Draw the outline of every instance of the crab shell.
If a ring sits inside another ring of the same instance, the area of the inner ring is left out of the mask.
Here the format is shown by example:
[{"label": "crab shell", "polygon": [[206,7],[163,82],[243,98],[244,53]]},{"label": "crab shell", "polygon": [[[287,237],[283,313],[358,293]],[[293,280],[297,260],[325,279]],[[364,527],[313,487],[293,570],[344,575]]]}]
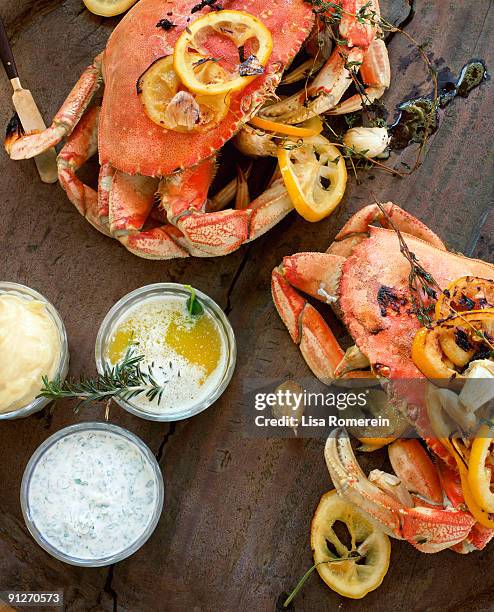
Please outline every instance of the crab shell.
[{"label": "crab shell", "polygon": [[[337,299],[336,309],[361,352],[367,357],[371,367],[387,390],[391,402],[402,411],[435,453],[451,465],[452,458],[431,430],[425,403],[427,380],[412,361],[411,349],[414,336],[421,326],[413,311],[409,286],[410,264],[401,251],[397,233],[389,228],[391,220],[401,231],[403,239],[422,267],[431,274],[442,290],[456,279],[467,275],[494,279],[494,265],[449,252],[439,238],[421,222],[390,202],[384,206],[386,218],[375,205],[367,206],[350,219],[326,253],[299,253],[285,258],[281,266],[273,271],[272,288],[275,304],[294,341],[298,343],[308,365],[324,383],[333,379],[344,357],[343,351],[319,312],[298,293],[298,289],[320,300],[332,303]],[[450,547],[461,553],[483,548],[494,535],[494,530],[481,527],[465,509],[461,489],[454,499],[447,487],[436,485],[440,494],[444,490],[453,507],[432,508],[420,503],[410,507],[365,476],[354,457],[348,436],[340,430],[335,430],[326,443],[326,460],[330,474],[339,493],[358,506],[393,536],[406,539],[423,552],[435,552]],[[419,476],[420,472],[436,473],[434,463],[422,452],[422,470],[417,469],[417,452],[405,452],[401,466],[414,475],[414,487],[407,489],[417,491],[416,481],[431,479]],[[392,464],[402,483],[412,479],[406,476]],[[455,470],[450,470],[449,482],[455,479]],[[372,227],[372,222],[380,222],[384,227]],[[429,499],[427,488],[422,497]]]},{"label": "crab shell", "polygon": [[[329,296],[333,300],[337,298],[337,310],[356,344],[369,361],[373,371],[387,382],[388,393],[397,399],[397,404],[405,405],[406,415],[418,427],[421,434],[427,432],[424,405],[425,384],[427,380],[414,364],[411,357],[412,342],[421,325],[413,312],[409,287],[410,264],[401,252],[399,239],[395,230],[369,225],[378,218],[375,205],[370,205],[357,213],[344,227],[326,253],[301,253],[285,258],[281,267],[273,272],[273,294],[275,303],[294,340],[300,343],[308,366],[324,381],[331,379],[342,355],[341,349],[336,350],[337,342],[322,318],[293,288],[297,288],[323,301]],[[389,203],[385,205],[388,214],[398,226],[410,251],[415,254],[421,266],[432,275],[441,289],[445,289],[455,279],[469,275],[492,279],[494,275],[494,265],[448,251],[442,241],[425,225],[394,204]],[[384,292],[393,298],[387,302],[379,297]],[[304,328],[304,317],[310,323]]]},{"label": "crab shell", "polygon": [[[113,31],[104,53],[103,68],[105,87],[99,130],[100,164],[107,164],[129,174],[139,174],[152,177],[168,175],[179,169],[192,166],[218,151],[224,143],[232,137],[249,115],[277,85],[283,71],[291,61],[307,36],[313,24],[313,15],[310,4],[300,0],[273,0],[267,3],[262,0],[235,0],[222,3],[222,8],[249,12],[262,21],[271,32],[273,39],[273,50],[264,74],[253,81],[245,89],[232,93],[229,113],[221,123],[206,133],[185,134],[163,129],[148,118],[136,93],[136,85],[139,78],[148,67],[159,58],[172,54],[176,41],[188,24],[203,15],[204,11],[191,12],[198,0],[140,0]],[[166,31],[156,25],[163,19],[168,19],[175,26]]]}]

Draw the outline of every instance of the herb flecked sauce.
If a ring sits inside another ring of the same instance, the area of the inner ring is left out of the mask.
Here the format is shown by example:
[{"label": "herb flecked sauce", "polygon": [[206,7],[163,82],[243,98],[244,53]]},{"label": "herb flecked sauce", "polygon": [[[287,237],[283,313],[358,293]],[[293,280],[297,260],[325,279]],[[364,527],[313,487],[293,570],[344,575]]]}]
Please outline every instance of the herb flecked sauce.
[{"label": "herb flecked sauce", "polygon": [[130,441],[114,433],[98,431],[87,431],[69,434],[55,443],[46,451],[33,471],[29,486],[28,496],[31,518],[38,530],[51,545],[64,554],[83,559],[102,559],[118,553],[132,545],[144,532],[152,519],[157,501],[158,489],[155,475],[149,461],[138,447]]}]

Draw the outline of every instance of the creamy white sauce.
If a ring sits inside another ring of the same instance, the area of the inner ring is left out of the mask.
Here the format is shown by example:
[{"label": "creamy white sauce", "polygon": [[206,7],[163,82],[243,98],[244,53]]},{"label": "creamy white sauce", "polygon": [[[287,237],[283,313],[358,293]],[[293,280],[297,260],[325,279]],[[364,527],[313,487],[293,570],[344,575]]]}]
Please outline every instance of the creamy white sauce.
[{"label": "creamy white sauce", "polygon": [[135,444],[115,433],[94,430],[71,433],[60,439],[45,452],[32,473],[27,496],[32,521],[45,540],[62,553],[84,560],[101,559],[119,553],[133,544],[144,532],[152,519],[158,499],[158,482],[148,459]]}]

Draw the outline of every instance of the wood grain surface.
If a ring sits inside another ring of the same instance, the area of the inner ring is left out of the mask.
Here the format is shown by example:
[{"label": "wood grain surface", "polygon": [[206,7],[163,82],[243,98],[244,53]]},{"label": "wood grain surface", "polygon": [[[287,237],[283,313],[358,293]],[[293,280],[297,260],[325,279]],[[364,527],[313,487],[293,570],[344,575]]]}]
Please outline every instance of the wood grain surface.
[{"label": "wood grain surface", "polygon": [[[29,457],[43,440],[64,426],[78,421],[104,418],[100,407],[75,415],[67,402],[24,420],[5,422],[0,426],[0,591],[65,589],[66,610],[191,611],[273,611],[311,563],[308,533],[311,516],[321,494],[331,487],[323,459],[321,440],[247,439],[243,433],[241,413],[245,379],[310,375],[275,311],[269,293],[270,272],[283,256],[302,250],[324,250],[349,215],[375,198],[397,202],[426,222],[453,249],[493,260],[493,82],[487,81],[466,100],[458,99],[442,112],[440,128],[431,140],[423,164],[413,175],[400,179],[375,170],[360,173],[360,183],[351,177],[345,198],[335,216],[313,225],[292,214],[261,239],[225,258],[155,262],[137,259],[116,242],[97,233],[74,209],[59,186],[42,185],[32,162],[15,163],[0,154],[0,279],[24,283],[40,291],[57,306],[65,321],[70,341],[72,375],[94,371],[94,343],[99,324],[114,301],[137,287],[157,281],[185,281],[207,292],[226,310],[237,335],[239,351],[236,373],[227,393],[210,409],[193,419],[170,425],[143,421],[114,408],[110,419],[138,434],[158,456],[166,484],[165,509],[155,534],[136,555],[112,568],[82,569],[62,564],[41,550],[30,537],[21,516],[19,493],[21,477]],[[407,544],[393,540],[391,566],[381,588],[361,601],[345,600],[326,588],[317,575],[312,577],[294,603],[295,610],[494,610],[494,545],[464,557],[449,551],[424,556]],[[87,13],[79,0],[1,0],[0,14],[5,18],[22,79],[33,92],[46,118],[52,117],[79,74],[103,45],[118,20],[104,20]],[[494,66],[494,13],[488,0],[382,0],[384,16],[400,24],[421,43],[427,42],[426,52],[438,70],[450,69],[455,75],[470,58],[483,58],[491,70]],[[431,84],[415,49],[406,38],[397,34],[388,43],[393,74],[391,90],[383,98],[392,116],[396,104],[418,93],[430,94]],[[5,78],[0,89],[0,126],[6,125],[11,113],[9,85]],[[386,453],[376,453],[362,462],[365,469],[382,466]],[[406,150],[391,162],[411,161],[412,151]],[[93,162],[86,174],[94,177],[97,165]]]}]

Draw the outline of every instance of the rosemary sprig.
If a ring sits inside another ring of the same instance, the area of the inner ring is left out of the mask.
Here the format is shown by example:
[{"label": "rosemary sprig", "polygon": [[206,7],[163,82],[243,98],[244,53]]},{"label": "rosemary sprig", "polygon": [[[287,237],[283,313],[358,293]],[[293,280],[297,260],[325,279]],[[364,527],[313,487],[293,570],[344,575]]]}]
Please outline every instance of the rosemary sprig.
[{"label": "rosemary sprig", "polygon": [[113,366],[105,363],[103,372],[95,377],[91,378],[81,376],[78,381],[68,380],[61,382],[60,378],[50,381],[47,376],[42,377],[43,386],[38,396],[56,400],[64,398],[79,400],[75,408],[76,411],[94,402],[106,402],[112,399],[130,400],[138,396],[144,395],[149,401],[157,400],[160,404],[166,386],[157,382],[153,375],[151,367],[146,373],[141,367],[144,356],[135,354],[135,347],[130,347],[126,352],[121,362]]},{"label": "rosemary sprig", "polygon": [[287,598],[283,604],[283,608],[287,608],[300,591],[310,576],[317,567],[322,564],[334,563],[349,560],[356,562],[360,560],[363,557],[355,551],[354,553],[346,557],[337,558],[319,562],[314,564],[302,577],[297,584],[293,590]]}]

